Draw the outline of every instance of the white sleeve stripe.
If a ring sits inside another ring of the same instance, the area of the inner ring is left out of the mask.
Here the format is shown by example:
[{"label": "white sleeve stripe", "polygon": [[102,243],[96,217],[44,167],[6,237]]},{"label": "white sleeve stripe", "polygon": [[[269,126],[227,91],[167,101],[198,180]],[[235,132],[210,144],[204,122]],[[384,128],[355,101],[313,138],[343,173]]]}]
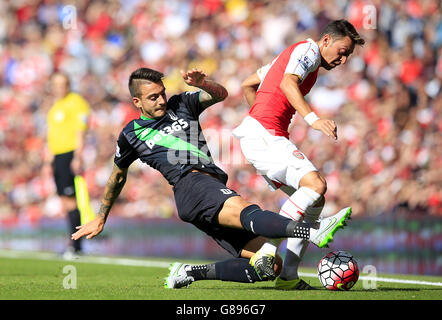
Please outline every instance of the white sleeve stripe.
[{"label": "white sleeve stripe", "polygon": [[[291,54],[290,59],[286,66],[285,73],[296,74],[303,82],[308,75],[308,74],[312,72],[318,65],[318,59],[317,52],[312,49],[312,43],[310,41],[308,46],[305,52],[303,52],[302,47],[296,47]],[[312,50],[313,54],[308,53]]]},{"label": "white sleeve stripe", "polygon": [[[285,73],[290,73],[292,72],[287,72],[287,70],[291,60],[291,56],[289,60],[289,61],[286,67]],[[311,46],[311,43],[309,43],[309,46],[305,53],[301,56],[303,56],[307,54],[308,50],[310,50]],[[299,59],[297,64],[293,70],[297,70],[296,69],[299,65]],[[292,51],[292,55],[296,49],[296,48]]]}]

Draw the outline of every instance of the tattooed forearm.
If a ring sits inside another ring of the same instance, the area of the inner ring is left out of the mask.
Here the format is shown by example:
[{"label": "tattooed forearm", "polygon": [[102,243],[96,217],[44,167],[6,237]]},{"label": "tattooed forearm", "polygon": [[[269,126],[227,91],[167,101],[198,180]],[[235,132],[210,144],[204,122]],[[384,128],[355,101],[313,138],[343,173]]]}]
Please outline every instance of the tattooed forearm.
[{"label": "tattooed forearm", "polygon": [[99,217],[106,219],[109,213],[114,202],[118,197],[125,184],[127,176],[127,169],[120,169],[115,166],[113,171],[107,182],[102,200],[101,206],[98,213]]},{"label": "tattooed forearm", "polygon": [[213,104],[224,100],[228,95],[228,93],[226,89],[221,85],[214,81],[210,80],[205,80],[199,88],[203,90],[200,94],[199,99],[201,103],[202,103],[204,107],[207,107]]},{"label": "tattooed forearm", "polygon": [[106,205],[102,203],[99,210],[98,215],[99,217],[104,219],[106,220],[111,208],[111,205]]}]

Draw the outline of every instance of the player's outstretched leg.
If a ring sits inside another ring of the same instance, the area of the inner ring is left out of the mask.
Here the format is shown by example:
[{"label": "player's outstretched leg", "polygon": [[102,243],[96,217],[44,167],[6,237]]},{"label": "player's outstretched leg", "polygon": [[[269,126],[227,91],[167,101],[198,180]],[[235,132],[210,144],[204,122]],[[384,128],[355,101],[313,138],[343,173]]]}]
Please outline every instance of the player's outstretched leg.
[{"label": "player's outstretched leg", "polygon": [[164,287],[169,289],[187,287],[193,282],[203,280],[216,280],[237,282],[248,283],[252,283],[260,281],[266,281],[270,279],[262,278],[257,272],[249,263],[249,259],[243,258],[232,258],[226,260],[214,263],[202,265],[192,265],[176,262],[171,265],[169,275],[165,279]]},{"label": "player's outstretched leg", "polygon": [[[320,248],[328,247],[328,244],[333,241],[333,237],[337,230],[344,227],[348,219],[350,219],[352,210],[348,207],[343,209],[334,215],[323,219],[316,223],[301,223],[293,221],[291,222],[289,236],[308,240]],[[274,266],[274,254],[263,247],[258,250],[250,260],[250,264],[253,266],[260,277],[267,280],[271,280],[275,279]]]},{"label": "player's outstretched leg", "polygon": [[189,265],[182,263],[177,262],[173,263],[169,269],[170,271],[168,277],[165,278],[164,288],[173,289],[171,288],[176,288],[188,287],[194,280],[193,276],[188,275],[187,271],[185,270]]},{"label": "player's outstretched leg", "polygon": [[333,241],[333,237],[337,230],[346,226],[346,220],[351,219],[352,207],[348,207],[343,209],[334,215],[323,219],[320,221],[318,230],[311,229],[310,234],[310,241],[320,248],[328,247],[328,244]]}]

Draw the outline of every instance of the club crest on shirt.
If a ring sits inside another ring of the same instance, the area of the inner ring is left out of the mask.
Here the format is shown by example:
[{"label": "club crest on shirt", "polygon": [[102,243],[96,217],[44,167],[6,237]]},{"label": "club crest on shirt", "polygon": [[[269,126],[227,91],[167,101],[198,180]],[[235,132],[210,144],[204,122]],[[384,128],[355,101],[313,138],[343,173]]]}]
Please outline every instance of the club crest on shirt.
[{"label": "club crest on shirt", "polygon": [[304,160],[305,157],[304,157],[303,153],[298,150],[294,150],[293,153],[293,155],[297,158],[301,160]]}]

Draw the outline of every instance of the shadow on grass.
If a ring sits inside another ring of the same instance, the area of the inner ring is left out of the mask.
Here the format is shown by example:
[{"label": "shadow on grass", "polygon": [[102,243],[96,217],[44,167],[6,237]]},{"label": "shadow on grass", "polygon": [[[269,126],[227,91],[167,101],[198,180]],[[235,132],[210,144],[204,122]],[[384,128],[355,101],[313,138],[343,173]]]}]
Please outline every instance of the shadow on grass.
[{"label": "shadow on grass", "polygon": [[[426,288],[403,288],[385,287],[381,287],[374,291],[429,291],[427,290],[434,291],[442,291],[442,288],[436,288],[432,287]],[[368,291],[370,290],[366,290],[364,291]]]},{"label": "shadow on grass", "polygon": [[442,287],[431,287],[405,288],[386,286],[379,286],[375,289],[364,289],[359,286],[350,290],[346,291],[332,291],[320,286],[313,286],[314,290],[287,290],[277,289],[274,285],[270,284],[264,285],[264,283],[247,284],[243,283],[231,283],[231,285],[225,286],[226,282],[221,285],[214,282],[212,286],[207,283],[203,286],[198,287],[199,290],[230,290],[247,291],[252,290],[280,292],[300,292],[307,291],[312,293],[317,292],[345,292],[370,293],[395,291],[398,292],[404,292],[437,291],[442,291]]},{"label": "shadow on grass", "polygon": [[352,289],[348,291],[355,292],[365,292],[363,293],[372,292],[393,291],[405,291],[403,292],[410,291],[420,291],[423,289],[413,288],[404,288],[386,287],[380,287],[382,288],[372,289]]},{"label": "shadow on grass", "polygon": [[274,287],[250,286],[227,287],[213,286],[208,287],[199,287],[198,290],[232,290],[232,289],[241,291],[256,290],[261,290],[279,292],[291,292],[289,291],[297,292],[301,292],[305,291],[312,292],[352,292],[369,293],[393,291],[406,292],[417,292],[426,290],[437,291],[441,291],[442,288],[403,288],[387,287],[383,287],[375,289],[353,289],[346,291],[340,291],[338,290],[334,291],[328,290],[324,288],[314,287],[314,290],[288,290],[278,289]]}]

